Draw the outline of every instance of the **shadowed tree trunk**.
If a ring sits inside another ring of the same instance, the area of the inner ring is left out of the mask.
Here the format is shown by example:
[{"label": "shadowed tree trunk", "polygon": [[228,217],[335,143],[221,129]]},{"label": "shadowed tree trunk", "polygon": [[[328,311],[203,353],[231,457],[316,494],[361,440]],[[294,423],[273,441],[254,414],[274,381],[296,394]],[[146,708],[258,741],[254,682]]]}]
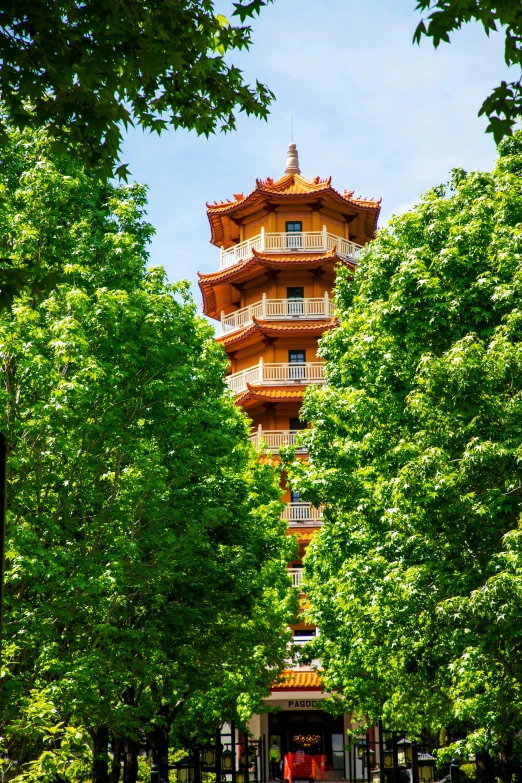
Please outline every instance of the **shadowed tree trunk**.
[{"label": "shadowed tree trunk", "polygon": [[510,737],[504,744],[502,753],[497,764],[496,777],[501,779],[503,783],[511,783],[522,780],[522,766],[519,760],[514,756],[513,749],[513,737]]},{"label": "shadowed tree trunk", "polygon": [[522,780],[522,766],[518,760],[514,757],[513,750],[513,737],[506,739],[500,754],[492,755],[486,751],[479,752],[476,756],[477,783],[512,783]]},{"label": "shadowed tree trunk", "polygon": [[155,724],[153,728],[147,735],[149,741],[152,747],[152,762],[158,767],[160,778],[167,783],[169,779],[168,760],[169,738],[170,728],[169,719],[169,710],[167,704],[158,711],[163,722]]},{"label": "shadowed tree trunk", "polygon": [[112,740],[112,744],[113,756],[111,764],[110,783],[119,783],[121,774],[121,761],[123,746],[122,738],[119,734],[114,734]]},{"label": "shadowed tree trunk", "polygon": [[138,771],[138,742],[130,737],[125,737],[123,741],[124,749],[124,768],[123,783],[136,783]]},{"label": "shadowed tree trunk", "polygon": [[93,745],[92,783],[109,783],[108,764],[109,759],[108,750],[108,743],[109,737],[108,726],[97,727],[92,733]]},{"label": "shadowed tree trunk", "polygon": [[477,753],[476,756],[477,783],[495,783],[496,773],[494,761],[488,751],[484,750]]}]

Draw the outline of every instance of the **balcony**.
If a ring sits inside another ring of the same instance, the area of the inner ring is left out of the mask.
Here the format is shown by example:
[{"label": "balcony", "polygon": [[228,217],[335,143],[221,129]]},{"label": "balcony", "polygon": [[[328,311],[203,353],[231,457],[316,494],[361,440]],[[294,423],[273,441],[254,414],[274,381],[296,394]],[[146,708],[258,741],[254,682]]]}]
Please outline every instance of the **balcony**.
[{"label": "balcony", "polygon": [[323,507],[315,508],[310,503],[300,502],[287,503],[281,517],[288,521],[290,527],[303,526],[303,525],[318,526],[322,525],[322,517]]},{"label": "balcony", "polygon": [[259,425],[257,431],[250,435],[250,439],[256,448],[263,446],[276,452],[283,446],[296,446],[296,453],[306,453],[308,449],[304,446],[296,443],[296,437],[300,430],[265,430]]},{"label": "balcony", "polygon": [[228,315],[221,313],[221,331],[222,335],[245,327],[253,323],[254,318],[269,320],[319,320],[329,318],[333,315],[333,305],[327,293],[320,298],[268,299],[264,294],[262,300],[247,306]]},{"label": "balcony", "polygon": [[292,587],[299,588],[303,580],[302,575],[302,568],[288,568],[288,572],[291,577],[292,581]]},{"label": "balcony", "polygon": [[294,631],[293,640],[293,644],[298,646],[303,645],[315,639],[317,635],[315,629],[309,629],[311,630],[300,632],[302,633],[296,634]]},{"label": "balcony", "polygon": [[247,384],[270,386],[302,385],[312,383],[325,383],[324,364],[319,362],[309,363],[265,363],[261,358],[259,364],[228,376],[225,379],[229,389],[237,394],[247,390]]},{"label": "balcony", "polygon": [[262,228],[259,235],[239,243],[228,249],[221,248],[221,269],[225,269],[251,257],[253,250],[269,253],[286,253],[301,252],[319,253],[328,251],[335,247],[337,252],[341,257],[356,263],[359,258],[362,246],[331,233],[327,232],[325,225],[321,231],[309,232],[290,232],[268,233]]}]

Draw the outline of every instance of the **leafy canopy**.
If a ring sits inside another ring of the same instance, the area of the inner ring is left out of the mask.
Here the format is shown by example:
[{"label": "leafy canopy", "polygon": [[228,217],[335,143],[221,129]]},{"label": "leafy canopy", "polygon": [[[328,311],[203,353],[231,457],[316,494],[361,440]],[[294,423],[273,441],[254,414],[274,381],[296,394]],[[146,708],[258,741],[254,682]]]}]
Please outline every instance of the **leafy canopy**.
[{"label": "leafy canopy", "polygon": [[[461,28],[463,24],[474,21],[481,23],[487,35],[501,28],[505,36],[504,60],[508,66],[517,66],[522,70],[522,4],[517,0],[417,0],[416,10],[429,11],[426,21],[421,20],[416,29],[413,40],[419,44],[423,36],[431,38],[436,48],[442,42],[450,42],[450,33]],[[497,144],[504,137],[512,134],[515,125],[522,114],[522,77],[511,82],[502,81],[483,102],[479,115],[486,115],[489,120],[487,131],[492,133]]]},{"label": "leafy canopy", "polygon": [[307,390],[303,414],[314,426],[309,440],[310,464],[289,464],[290,477],[305,497],[315,504],[325,503],[324,524],[306,556],[306,591],[312,603],[312,616],[320,629],[316,651],[326,668],[325,687],[339,690],[346,710],[373,721],[381,714],[390,727],[417,733],[446,727],[466,752],[510,753],[522,727],[522,553],[521,504],[522,338],[522,133],[518,131],[500,145],[500,157],[492,174],[454,170],[450,184],[432,189],[409,213],[394,217],[371,244],[352,279],[347,271],[340,271],[336,298],[341,327],[321,340],[321,351],[327,362],[327,387]]},{"label": "leafy canopy", "polygon": [[[4,773],[15,758],[25,780],[53,781],[106,728],[137,755],[137,740],[144,735],[178,745],[227,719],[246,720],[258,707],[287,658],[287,626],[296,612],[286,567],[292,545],[280,516],[278,477],[271,466],[259,464],[248,438],[248,425],[223,383],[227,359],[205,320],[198,317],[186,283],[169,284],[162,269],[144,269],[151,229],[144,219],[145,193],[141,185],[117,188],[102,184],[78,166],[52,155],[42,133],[35,135],[11,131],[8,170],[17,171],[23,187],[14,191],[22,214],[38,214],[44,196],[60,194],[47,202],[45,232],[63,236],[64,259],[55,291],[37,305],[31,296],[21,296],[11,312],[0,316],[0,424],[10,444],[6,597],[3,668],[0,690],[0,728]],[[23,219],[11,223],[12,236],[29,231]]]},{"label": "leafy canopy", "polygon": [[[87,166],[96,168],[104,177],[110,177],[117,162],[124,127],[135,124],[160,134],[169,124],[207,135],[218,129],[234,129],[236,109],[265,119],[273,94],[262,84],[246,85],[240,70],[227,62],[226,57],[232,51],[248,48],[251,42],[251,28],[241,24],[256,14],[270,0],[241,0],[235,3],[234,15],[240,18],[241,25],[232,25],[215,10],[213,0],[134,0],[128,3],[117,0],[6,0],[0,6],[0,96],[7,115],[18,129],[46,127],[58,150],[73,154]],[[0,119],[0,144],[5,142],[5,120]],[[118,167],[117,174],[125,177],[128,169],[123,165]]]}]

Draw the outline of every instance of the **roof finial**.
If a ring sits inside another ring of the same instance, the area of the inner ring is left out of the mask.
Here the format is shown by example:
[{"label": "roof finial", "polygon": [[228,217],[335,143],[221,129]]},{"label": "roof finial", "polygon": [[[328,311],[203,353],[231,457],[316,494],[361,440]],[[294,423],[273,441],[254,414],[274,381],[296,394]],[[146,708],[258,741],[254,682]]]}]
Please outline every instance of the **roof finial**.
[{"label": "roof finial", "polygon": [[290,173],[295,173],[300,174],[299,162],[298,157],[298,153],[295,143],[290,143],[288,148],[286,166],[285,170],[285,174]]}]

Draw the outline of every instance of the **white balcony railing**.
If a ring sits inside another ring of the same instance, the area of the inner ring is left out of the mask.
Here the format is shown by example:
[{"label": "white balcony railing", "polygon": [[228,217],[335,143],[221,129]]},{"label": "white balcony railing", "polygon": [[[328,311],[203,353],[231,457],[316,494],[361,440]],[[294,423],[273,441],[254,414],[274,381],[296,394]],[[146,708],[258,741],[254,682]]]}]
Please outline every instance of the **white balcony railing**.
[{"label": "white balcony railing", "polygon": [[301,502],[287,503],[281,517],[288,521],[290,527],[304,525],[316,525],[318,526],[322,524],[322,515],[323,507],[316,508],[309,503]]},{"label": "white balcony railing", "polygon": [[302,568],[288,568],[288,572],[292,579],[292,583],[293,587],[299,587],[303,581],[302,576]]},{"label": "white balcony railing", "polygon": [[331,250],[334,246],[340,256],[354,262],[358,261],[362,246],[328,232],[325,225],[321,231],[311,232],[290,232],[268,233],[262,228],[259,235],[239,243],[228,249],[221,248],[221,269],[227,268],[251,257],[253,249],[260,252],[277,253],[310,252],[316,253]]},{"label": "white balcony railing", "polygon": [[[261,446],[267,447],[276,453],[280,447],[290,445],[295,446],[299,430],[265,430],[259,425],[258,430],[250,435],[251,442],[258,448]],[[308,451],[304,445],[297,444],[296,451],[302,453]]]},{"label": "white balcony railing", "polygon": [[230,390],[236,393],[241,393],[247,389],[247,384],[260,385],[302,385],[310,383],[325,383],[324,364],[316,362],[310,363],[265,363],[261,358],[259,364],[228,376],[225,380]]},{"label": "white balcony railing", "polygon": [[294,635],[292,640],[293,644],[300,646],[305,644],[311,641],[316,638],[316,634],[315,630],[311,630],[305,634]]},{"label": "white balcony railing", "polygon": [[222,335],[252,324],[254,318],[269,320],[318,320],[328,318],[333,315],[333,305],[327,293],[322,298],[268,299],[264,293],[262,300],[247,306],[228,315],[221,313],[221,323]]}]

